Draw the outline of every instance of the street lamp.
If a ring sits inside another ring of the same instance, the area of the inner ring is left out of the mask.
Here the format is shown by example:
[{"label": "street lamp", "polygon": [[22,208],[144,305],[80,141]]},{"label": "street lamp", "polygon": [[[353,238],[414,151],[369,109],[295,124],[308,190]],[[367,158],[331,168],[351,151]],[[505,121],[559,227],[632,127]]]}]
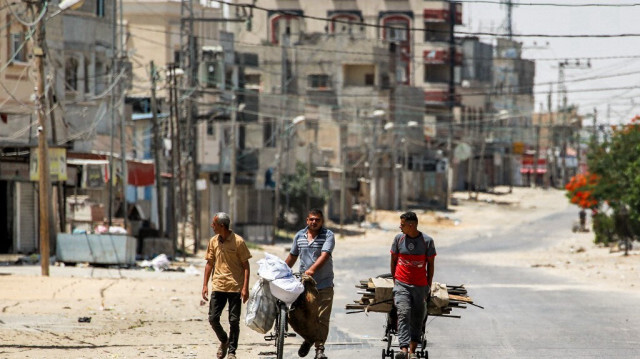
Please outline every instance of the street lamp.
[{"label": "street lamp", "polygon": [[377,206],[377,160],[375,152],[377,145],[377,124],[378,120],[386,115],[386,111],[378,109],[380,110],[374,110],[372,114],[373,122],[373,131],[372,138],[370,142],[371,146],[369,154],[370,172],[370,203],[372,214],[372,220],[375,221],[375,210]]},{"label": "street lamp", "polygon": [[[274,178],[276,183],[275,188],[273,228],[273,236],[272,243],[274,243],[277,235],[277,229],[279,216],[280,198],[280,189],[282,174],[282,160],[284,148],[283,149],[281,138],[277,141],[276,170]],[[285,127],[280,136],[286,138],[287,142],[287,154],[289,150],[288,144],[290,135],[288,132],[298,124],[306,120],[305,116],[299,115],[292,119],[290,124]]]},{"label": "street lamp", "polygon": [[[44,47],[45,41],[44,28],[44,23],[40,20],[34,25],[35,27],[32,52],[34,57],[34,69],[36,74],[35,93],[36,112],[38,120],[38,161],[39,215],[40,239],[41,274],[49,277],[50,235],[49,219],[50,197],[50,172],[48,154],[46,112],[44,106],[44,91],[45,87],[44,68]],[[84,2],[84,0],[65,0],[60,3],[58,11],[53,14],[50,18],[57,15],[63,11],[69,9],[78,9]],[[44,10],[45,2],[35,2],[36,14],[40,14]]]},{"label": "street lamp", "polygon": [[[396,149],[395,132],[392,138],[393,157],[392,161],[394,177],[394,206],[397,210],[399,206],[404,209],[405,207],[405,197],[402,193],[401,175],[400,169],[408,170],[408,165],[406,165],[408,158],[407,128],[415,128],[419,126],[418,121],[408,121],[402,128],[403,135],[400,141],[402,143],[404,152],[403,155],[403,164],[395,164],[396,159],[395,150]],[[383,127],[385,131],[389,131],[401,126],[399,126],[392,122],[388,122]]]}]

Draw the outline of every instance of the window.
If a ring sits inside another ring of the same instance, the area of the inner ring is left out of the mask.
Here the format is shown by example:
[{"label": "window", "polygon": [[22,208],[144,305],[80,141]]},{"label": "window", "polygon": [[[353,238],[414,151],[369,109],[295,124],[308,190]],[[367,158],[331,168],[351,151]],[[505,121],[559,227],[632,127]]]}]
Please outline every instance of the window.
[{"label": "window", "polygon": [[105,1],[103,0],[96,0],[96,16],[101,18],[105,16]]},{"label": "window", "polygon": [[276,147],[276,143],[277,137],[275,132],[275,128],[274,123],[275,119],[271,118],[265,118],[265,122],[263,124],[264,127],[263,138],[264,147]]},{"label": "window", "polygon": [[89,72],[90,68],[90,62],[88,58],[84,58],[84,72],[83,77],[84,89],[85,93],[90,93],[91,91],[90,85],[92,77]]},{"label": "window", "polygon": [[425,22],[424,41],[427,42],[448,42],[450,37],[450,29],[447,24],[437,23],[433,23]]},{"label": "window", "polygon": [[298,41],[301,31],[301,22],[299,16],[289,15],[279,15],[271,19],[271,43],[277,45],[283,44],[286,45],[292,44]]},{"label": "window", "polygon": [[360,34],[364,32],[364,28],[361,23],[362,23],[362,16],[358,11],[358,14],[352,13],[338,13],[330,16],[331,20],[329,29],[328,30],[332,33],[357,34]]},{"label": "window", "polygon": [[206,124],[206,132],[208,136],[211,136],[215,138],[216,134],[215,127],[215,125],[212,120],[208,120]]},{"label": "window", "polygon": [[366,74],[365,75],[365,85],[368,86],[374,86],[374,83],[375,79],[374,74],[370,73]]},{"label": "window", "polygon": [[11,60],[15,62],[27,62],[27,54],[26,43],[24,33],[11,33],[11,45],[10,50],[11,56]]},{"label": "window", "polygon": [[407,23],[390,22],[386,24],[385,33],[385,39],[389,41],[406,41],[408,37],[407,36]]},{"label": "window", "polygon": [[66,63],[65,68],[65,86],[66,90],[73,91],[77,91],[78,87],[78,61],[73,58],[69,58]]},{"label": "window", "polygon": [[309,88],[318,89],[327,89],[331,87],[329,75],[323,74],[316,74],[312,75],[308,75],[308,86]]},{"label": "window", "polygon": [[371,64],[346,64],[343,71],[344,85],[345,87],[356,86],[374,86],[375,76],[375,65]]}]

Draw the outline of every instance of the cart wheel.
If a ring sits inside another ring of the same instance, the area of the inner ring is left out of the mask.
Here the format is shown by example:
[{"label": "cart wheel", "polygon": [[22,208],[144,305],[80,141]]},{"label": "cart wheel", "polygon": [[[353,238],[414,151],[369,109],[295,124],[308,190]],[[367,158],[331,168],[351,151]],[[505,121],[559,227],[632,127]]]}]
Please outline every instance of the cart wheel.
[{"label": "cart wheel", "polygon": [[386,357],[386,353],[385,349],[382,349],[382,359],[385,359]]},{"label": "cart wheel", "polygon": [[428,351],[423,351],[423,353],[422,357],[426,359],[428,359]]},{"label": "cart wheel", "polygon": [[391,348],[388,352],[388,356],[391,358],[394,358],[394,350],[392,349]]}]

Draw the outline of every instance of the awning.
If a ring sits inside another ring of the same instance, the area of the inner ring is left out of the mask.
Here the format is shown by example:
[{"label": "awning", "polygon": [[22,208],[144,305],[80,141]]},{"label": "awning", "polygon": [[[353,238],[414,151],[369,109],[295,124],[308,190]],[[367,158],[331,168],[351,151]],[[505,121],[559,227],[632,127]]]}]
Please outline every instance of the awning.
[{"label": "awning", "polygon": [[[127,184],[135,186],[149,186],[155,184],[155,167],[153,161],[149,160],[127,160]],[[81,153],[83,154],[71,153],[69,158],[67,158],[67,164],[72,165],[78,165],[87,166],[87,170],[90,168],[100,168],[105,181],[100,184],[96,183],[97,186],[102,186],[105,182],[109,181],[109,163],[108,156],[103,154]],[[114,158],[117,167],[120,168],[120,159]],[[97,179],[98,176],[93,176]]]},{"label": "awning", "polygon": [[[525,166],[527,167],[522,167],[520,170],[521,173],[526,174],[533,174],[535,170],[531,167]],[[547,172],[547,171],[546,167],[538,167],[535,171],[538,174],[543,174]]]}]

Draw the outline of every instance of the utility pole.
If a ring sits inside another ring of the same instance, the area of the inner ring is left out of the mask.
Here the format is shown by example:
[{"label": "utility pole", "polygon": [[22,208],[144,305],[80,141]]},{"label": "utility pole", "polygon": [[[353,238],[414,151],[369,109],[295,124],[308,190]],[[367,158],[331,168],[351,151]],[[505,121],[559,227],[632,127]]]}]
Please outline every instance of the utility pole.
[{"label": "utility pole", "polygon": [[[118,104],[120,120],[120,135],[121,169],[121,174],[122,178],[121,185],[122,197],[123,219],[123,226],[126,230],[128,226],[128,219],[126,195],[126,187],[128,183],[128,168],[126,160],[126,120],[124,110],[125,90],[122,81],[119,81],[116,87],[118,89],[119,99],[119,104]],[[119,0],[119,6],[120,10],[119,14],[120,18],[120,54],[118,62],[120,71],[124,68],[123,67],[125,56],[125,38],[123,30],[124,21],[123,18],[123,0]]]},{"label": "utility pole", "polygon": [[[552,110],[552,89],[550,84],[550,87],[547,98],[548,114],[547,135],[547,146],[551,145],[551,151],[555,151],[555,138],[553,130],[554,128],[553,123],[554,125]],[[545,156],[547,169],[544,175],[544,188],[547,189],[551,185],[550,180],[551,173],[555,168],[555,160],[553,166],[550,162],[553,155],[553,152],[550,157],[549,149],[548,147]],[[548,137],[551,136],[551,138]]]},{"label": "utility pole", "polygon": [[237,221],[236,204],[236,188],[237,166],[236,160],[237,156],[237,150],[236,145],[237,139],[236,124],[238,107],[237,109],[236,97],[235,93],[231,93],[231,125],[230,148],[231,152],[230,159],[230,170],[229,199],[230,215],[233,221]]},{"label": "utility pole", "polygon": [[283,140],[283,127],[283,122],[286,118],[288,103],[287,99],[288,76],[288,59],[287,48],[289,41],[288,34],[285,33],[281,41],[281,111],[283,115],[281,119],[277,120],[275,125],[277,154],[276,157],[276,166],[275,170],[276,176],[274,176],[275,182],[275,191],[273,218],[273,236],[272,243],[274,243],[277,236],[277,232],[279,216],[280,200],[280,187],[282,184]]},{"label": "utility pole", "polygon": [[533,188],[537,187],[537,183],[538,163],[539,159],[540,143],[540,132],[541,130],[540,123],[539,123],[535,125],[535,139],[536,143],[535,147],[535,151],[533,167]]},{"label": "utility pole", "polygon": [[453,158],[452,154],[453,138],[453,121],[454,109],[456,101],[455,82],[455,57],[456,53],[455,40],[456,6],[456,2],[449,0],[449,71],[448,94],[447,101],[449,113],[447,147],[447,157],[448,161],[447,168],[447,188],[445,200],[445,209],[449,209],[450,201],[452,196],[453,178]]},{"label": "utility pole", "polygon": [[174,94],[176,90],[175,86],[176,68],[175,64],[172,63],[167,65],[169,74],[168,75],[170,118],[171,146],[171,186],[169,193],[172,212],[172,218],[171,235],[174,257],[177,252],[177,248],[179,213],[179,208],[176,202],[177,192],[179,185],[176,181],[178,174],[177,168],[179,165],[178,157],[180,150],[178,143],[177,129],[178,125],[177,113],[174,109],[175,105],[174,100]]},{"label": "utility pole", "polygon": [[399,54],[398,48],[401,42],[393,40],[396,42],[390,42],[390,75],[389,104],[389,123],[393,124],[391,138],[391,156],[390,165],[392,166],[391,171],[393,175],[393,182],[394,186],[393,195],[393,203],[392,208],[395,210],[399,209],[399,193],[400,189],[399,178],[399,172],[396,166],[396,127],[397,127],[395,114],[396,108],[396,87],[399,83],[398,78],[398,59],[397,55]]},{"label": "utility pole", "polygon": [[561,180],[560,185],[563,186],[566,184],[566,174],[567,138],[571,136],[570,125],[567,120],[568,116],[567,95],[567,89],[565,83],[565,78],[564,69],[586,69],[591,67],[590,60],[585,63],[581,63],[577,60],[574,64],[566,60],[558,63],[558,67],[559,71],[558,76],[558,113],[562,113],[561,129],[562,143],[562,148],[561,155],[562,153],[561,168]]},{"label": "utility pole", "polygon": [[504,3],[507,9],[506,26],[509,41],[510,39],[511,41],[513,36],[512,19],[512,9],[514,5],[512,0],[503,0],[502,2]]},{"label": "utility pole", "polygon": [[[34,64],[36,76],[35,96],[36,100],[36,112],[38,120],[38,164],[39,214],[40,248],[41,275],[49,277],[50,255],[50,244],[51,236],[49,219],[50,207],[50,173],[48,144],[47,133],[47,124],[44,103],[44,93],[45,87],[44,70],[44,47],[45,43],[44,22],[44,18],[36,23],[33,41],[33,46]],[[33,13],[37,15],[43,11],[44,2],[34,2],[35,10]]]},{"label": "utility pole", "polygon": [[[345,213],[346,191],[346,186],[347,158],[346,154],[347,142],[346,136],[347,132],[346,130],[346,126],[343,121],[342,112],[338,112],[339,119],[338,119],[340,126],[340,136],[339,140],[340,146],[341,179],[340,192],[340,213],[339,217],[340,225],[340,237],[342,238],[344,234],[343,227],[345,218],[344,213]],[[309,156],[309,160],[312,158]],[[310,163],[309,168],[310,170]]]},{"label": "utility pole", "polygon": [[157,73],[154,62],[151,60],[150,67],[151,89],[151,107],[153,123],[154,141],[155,174],[156,188],[156,201],[158,217],[158,229],[161,236],[165,237],[164,216],[164,198],[162,189],[160,161],[161,155],[161,145],[160,136],[161,128],[158,120],[157,113],[156,87]]},{"label": "utility pole", "polygon": [[183,47],[182,51],[181,66],[185,71],[186,77],[187,97],[185,101],[186,126],[185,135],[188,158],[187,173],[189,173],[185,178],[185,189],[188,209],[187,212],[187,217],[192,226],[192,235],[194,243],[194,254],[198,252],[199,238],[198,201],[196,187],[196,182],[198,177],[196,135],[194,119],[195,118],[193,97],[195,97],[197,73],[197,54],[196,39],[194,35],[194,17],[193,0],[181,0],[181,43]]},{"label": "utility pole", "polygon": [[[111,122],[110,135],[110,144],[109,167],[108,197],[108,225],[112,227],[114,214],[114,190],[115,168],[114,158],[116,131],[116,92],[115,87],[111,90],[110,99]],[[114,2],[112,9],[112,41],[111,48],[112,52],[111,73],[110,75],[112,84],[116,80],[118,71],[117,48],[117,8]]]}]

